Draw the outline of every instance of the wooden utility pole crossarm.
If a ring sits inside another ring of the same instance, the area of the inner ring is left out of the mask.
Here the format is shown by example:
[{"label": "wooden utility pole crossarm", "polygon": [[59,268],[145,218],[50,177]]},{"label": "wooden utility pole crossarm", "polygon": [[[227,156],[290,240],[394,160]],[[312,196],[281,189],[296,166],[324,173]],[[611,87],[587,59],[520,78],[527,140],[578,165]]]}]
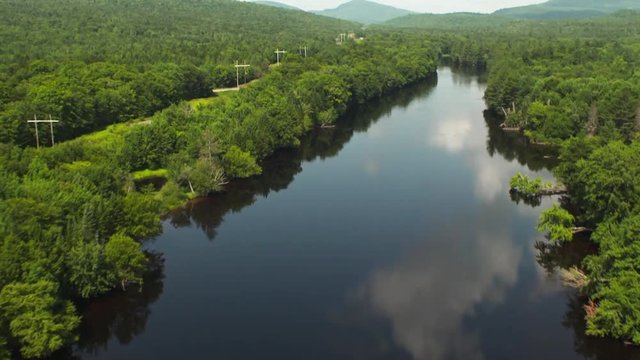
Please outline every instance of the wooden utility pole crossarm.
[{"label": "wooden utility pole crossarm", "polygon": [[39,142],[38,123],[49,123],[51,136],[52,146],[56,145],[55,144],[54,134],[53,127],[53,123],[57,123],[60,121],[52,118],[50,114],[49,115],[49,119],[37,119],[37,117],[35,114],[33,120],[27,120],[28,123],[33,123],[35,127],[35,135],[37,148],[39,148]]},{"label": "wooden utility pole crossarm", "polygon": [[240,88],[239,79],[239,69],[242,68],[244,69],[244,75],[245,75],[244,79],[245,85],[246,83],[247,68],[251,66],[252,65],[246,64],[239,64],[239,62],[237,60],[235,66],[236,70],[236,74],[237,86],[238,90]]},{"label": "wooden utility pole crossarm", "polygon": [[278,48],[275,52],[277,56],[277,63],[279,66],[280,62],[280,55],[283,55],[287,53],[287,51],[283,50],[279,50]]}]

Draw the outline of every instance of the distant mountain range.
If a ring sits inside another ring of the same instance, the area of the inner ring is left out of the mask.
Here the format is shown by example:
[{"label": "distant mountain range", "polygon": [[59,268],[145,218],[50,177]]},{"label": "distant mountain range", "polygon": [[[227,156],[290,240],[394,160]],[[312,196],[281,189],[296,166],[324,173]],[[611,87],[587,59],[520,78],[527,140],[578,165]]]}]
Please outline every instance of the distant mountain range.
[{"label": "distant mountain range", "polygon": [[[477,26],[490,26],[503,25],[510,19],[526,19],[545,20],[574,19],[603,16],[622,9],[631,9],[640,10],[640,0],[550,0],[544,3],[532,5],[501,9],[490,15],[465,13],[443,14],[418,14],[409,10],[401,9],[367,0],[352,0],[332,9],[312,12],[316,14],[366,24],[382,24],[403,27],[442,27],[461,28]],[[295,10],[301,9],[275,1],[261,0],[255,2],[260,4]]]},{"label": "distant mountain range", "polygon": [[258,4],[287,9],[292,10],[296,10],[303,11],[302,9],[286,4],[274,1],[253,1]]},{"label": "distant mountain range", "polygon": [[551,0],[541,4],[509,8],[498,10],[493,14],[508,17],[515,18],[548,20],[574,18],[583,18],[599,16],[603,16],[622,9],[640,9],[640,0]]},{"label": "distant mountain range", "polygon": [[411,11],[397,8],[366,0],[353,0],[337,7],[337,8],[320,11],[315,11],[316,14],[332,17],[340,19],[354,21],[365,24],[369,24],[382,23],[391,19],[408,15],[414,13]]}]

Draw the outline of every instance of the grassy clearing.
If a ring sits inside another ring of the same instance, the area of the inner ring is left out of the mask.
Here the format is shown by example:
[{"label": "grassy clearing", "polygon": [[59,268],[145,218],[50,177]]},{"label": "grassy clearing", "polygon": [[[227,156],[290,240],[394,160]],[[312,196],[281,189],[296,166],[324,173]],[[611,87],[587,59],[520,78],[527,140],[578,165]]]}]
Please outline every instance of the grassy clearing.
[{"label": "grassy clearing", "polygon": [[134,172],[131,174],[133,178],[135,181],[139,181],[146,180],[154,178],[168,178],[169,174],[168,170],[166,169],[158,169],[154,170],[147,169],[143,170]]}]

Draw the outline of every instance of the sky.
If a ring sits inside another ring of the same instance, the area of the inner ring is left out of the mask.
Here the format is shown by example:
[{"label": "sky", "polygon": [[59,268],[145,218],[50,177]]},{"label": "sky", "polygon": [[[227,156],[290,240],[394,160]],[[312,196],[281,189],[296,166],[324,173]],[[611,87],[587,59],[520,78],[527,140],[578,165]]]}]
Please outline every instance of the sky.
[{"label": "sky", "polygon": [[[467,12],[474,12],[489,13],[502,8],[526,5],[544,2],[547,0],[371,0],[379,3],[423,13],[430,13]],[[274,0],[279,2],[288,4],[306,10],[320,10],[330,8],[334,8],[349,0]]]}]

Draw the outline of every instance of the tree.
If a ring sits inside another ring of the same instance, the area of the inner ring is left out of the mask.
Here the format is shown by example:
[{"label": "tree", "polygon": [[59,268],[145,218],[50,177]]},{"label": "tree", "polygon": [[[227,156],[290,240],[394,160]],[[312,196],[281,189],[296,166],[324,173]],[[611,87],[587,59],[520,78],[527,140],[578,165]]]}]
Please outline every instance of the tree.
[{"label": "tree", "polygon": [[571,241],[573,238],[574,217],[569,212],[562,208],[557,203],[551,208],[541,213],[538,221],[537,230],[541,232],[547,232],[550,240],[561,242]]},{"label": "tree", "polygon": [[21,354],[26,358],[44,357],[63,347],[71,344],[76,338],[74,331],[81,321],[76,314],[72,302],[59,300],[57,284],[44,280],[31,284],[15,283],[5,286],[0,293],[0,305],[1,319],[3,326],[8,326],[11,336],[15,338],[20,345]]},{"label": "tree", "polygon": [[79,242],[76,246],[72,247],[67,260],[70,272],[69,279],[79,295],[84,298],[91,298],[111,290],[115,281],[115,277],[109,266],[105,255],[103,246],[94,240],[89,242]]},{"label": "tree", "polygon": [[117,225],[120,232],[129,236],[137,238],[143,238],[157,234],[161,231],[161,227],[159,214],[160,204],[150,193],[131,192],[123,198],[123,211],[124,215],[122,221]]},{"label": "tree", "polygon": [[260,174],[262,170],[256,162],[255,158],[248,152],[243,151],[237,146],[233,145],[228,149],[223,158],[223,161],[225,173],[232,177],[243,178],[249,177],[255,175]]},{"label": "tree", "polygon": [[[220,191],[227,181],[223,168],[220,163],[218,157],[221,152],[219,146],[218,142],[211,128],[207,128],[202,134],[200,141],[200,156],[194,165],[193,169],[183,168],[181,175],[191,177],[189,184],[199,195],[206,195],[210,193]],[[185,170],[190,170],[186,175],[184,172]]]},{"label": "tree", "polygon": [[119,281],[123,290],[125,290],[127,284],[134,283],[142,285],[143,281],[143,274],[147,266],[148,261],[141,249],[140,244],[128,236],[120,234],[116,234],[111,237],[105,246],[105,257],[107,262],[111,267],[114,275]]},{"label": "tree", "polygon": [[217,161],[206,158],[200,158],[195,164],[191,174],[193,188],[199,195],[206,195],[210,193],[221,191],[223,187],[227,182],[223,169]]}]

